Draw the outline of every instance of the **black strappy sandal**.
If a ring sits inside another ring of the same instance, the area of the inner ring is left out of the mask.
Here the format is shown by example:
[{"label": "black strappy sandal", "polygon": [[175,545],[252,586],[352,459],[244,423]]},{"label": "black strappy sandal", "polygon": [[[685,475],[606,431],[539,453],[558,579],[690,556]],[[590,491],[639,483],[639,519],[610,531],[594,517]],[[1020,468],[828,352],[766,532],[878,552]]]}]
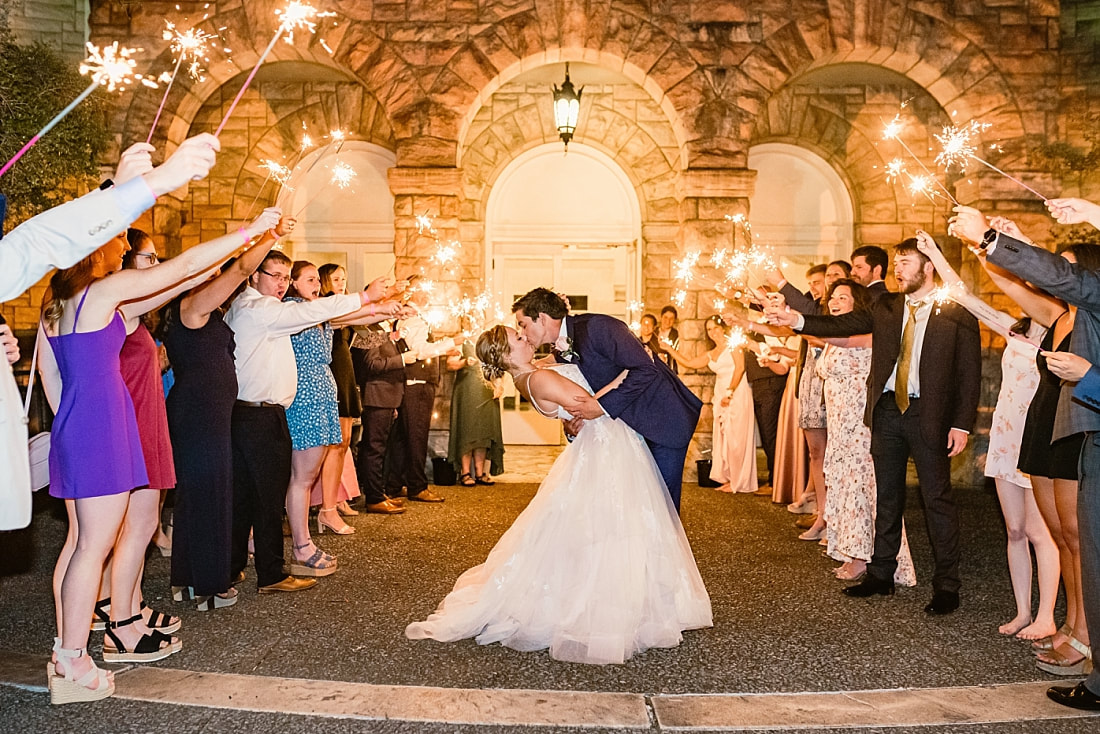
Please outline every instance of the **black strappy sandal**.
[{"label": "black strappy sandal", "polygon": [[[114,631],[121,627],[127,626],[141,620],[143,616],[139,614],[120,622],[110,622],[105,631],[105,638],[103,648],[103,660],[107,662],[151,662],[161,660],[168,657],[176,651],[178,639],[168,637],[159,632],[143,635],[133,649],[128,649]],[[179,643],[180,650],[183,644]]]},{"label": "black strappy sandal", "polygon": [[91,626],[91,631],[104,631],[110,622],[110,613],[111,599],[109,597],[97,601],[94,607],[94,611]]},{"label": "black strappy sandal", "polygon": [[151,630],[158,631],[166,635],[177,631],[182,627],[182,622],[180,618],[154,610],[142,601],[140,607],[141,611],[149,609],[150,614],[146,624]]},{"label": "black strappy sandal", "polygon": [[478,483],[470,473],[466,472],[461,474],[459,480],[460,486],[470,487],[474,486]]},{"label": "black strappy sandal", "polygon": [[477,485],[488,486],[496,485],[495,483],[488,474],[483,474],[476,477],[475,481]]}]

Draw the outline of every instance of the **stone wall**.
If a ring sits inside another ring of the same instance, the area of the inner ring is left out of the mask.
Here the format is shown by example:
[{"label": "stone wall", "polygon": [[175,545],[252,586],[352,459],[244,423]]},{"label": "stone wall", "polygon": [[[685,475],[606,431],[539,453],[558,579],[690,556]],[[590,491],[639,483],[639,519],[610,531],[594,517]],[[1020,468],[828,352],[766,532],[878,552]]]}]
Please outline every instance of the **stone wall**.
[{"label": "stone wall", "polygon": [[23,44],[42,42],[48,44],[66,57],[75,60],[85,57],[85,43],[88,37],[88,24],[89,0],[8,0],[7,5],[9,26],[17,42]]}]

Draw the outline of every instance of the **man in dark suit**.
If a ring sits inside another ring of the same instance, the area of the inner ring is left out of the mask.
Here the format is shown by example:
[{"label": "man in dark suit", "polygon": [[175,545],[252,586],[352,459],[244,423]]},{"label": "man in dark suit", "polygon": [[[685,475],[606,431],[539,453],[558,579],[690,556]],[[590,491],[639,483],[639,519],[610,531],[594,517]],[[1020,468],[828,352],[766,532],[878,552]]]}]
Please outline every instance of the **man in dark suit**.
[{"label": "man in dark suit", "polygon": [[697,424],[702,403],[660,360],[653,358],[623,322],[613,317],[600,314],[569,315],[565,302],[556,293],[539,287],[512,304],[519,331],[534,345],[555,344],[557,360],[576,363],[593,390],[598,391],[613,381],[625,370],[629,371],[622,383],[597,400],[590,396],[574,406],[564,406],[576,419],[566,429],[575,434],[581,427],[581,419],[593,419],[605,414],[620,419],[645,438],[675,506],[679,510],[682,476],[688,446]]},{"label": "man in dark suit", "polygon": [[[1071,355],[1048,357],[1048,365],[1059,377],[1080,379],[1067,410],[1059,410],[1054,431],[1055,439],[1081,432],[1086,433],[1081,455],[1077,515],[1080,538],[1082,592],[1087,627],[1093,646],[1100,640],[1100,444],[1100,396],[1096,392],[1098,374],[1095,366],[1083,374],[1066,372],[1064,364],[1075,361],[1073,354],[1094,365],[1100,365],[1100,273],[1084,269],[1053,253],[991,229],[982,213],[969,207],[957,207],[950,232],[984,250],[989,261],[1025,279],[1078,309],[1070,344]],[[1086,679],[1073,687],[1055,686],[1046,691],[1049,698],[1061,704],[1078,709],[1100,711],[1100,667],[1095,667]],[[1100,225],[1100,206],[1078,199],[1056,199],[1046,202],[1052,213],[1063,225],[1087,222],[1095,226]]]},{"label": "man in dark suit", "polygon": [[905,506],[907,461],[911,456],[916,465],[934,557],[933,598],[924,610],[932,615],[952,613],[959,605],[959,526],[957,508],[950,489],[950,459],[964,449],[978,409],[981,376],[980,337],[976,319],[956,304],[937,305],[930,296],[934,288],[934,267],[918,249],[916,239],[907,239],[895,247],[894,266],[900,292],[882,295],[871,310],[835,316],[799,315],[774,302],[769,308],[769,320],[819,337],[842,337],[871,332],[874,344],[865,419],[871,430],[877,489],[874,553],[863,582],[843,590],[848,596],[892,595]]},{"label": "man in dark suit", "polygon": [[[678,330],[676,326],[678,318],[678,313],[675,307],[669,304],[663,307],[660,313],[659,326],[657,334],[659,342],[667,344],[676,350],[680,347]],[[667,365],[674,374],[678,374],[678,364],[670,354],[662,350],[659,354],[659,358]]]},{"label": "man in dark suit", "polygon": [[[396,514],[406,511],[402,505],[386,496],[384,466],[388,439],[393,426],[397,408],[401,405],[405,389],[405,361],[396,344],[397,334],[383,322],[357,330],[351,349],[357,381],[361,388],[363,434],[359,445],[356,466],[367,512],[381,514]],[[408,361],[414,361],[415,355],[406,351]]]},{"label": "man in dark suit", "polygon": [[888,291],[884,281],[889,265],[888,255],[882,248],[872,245],[866,245],[854,249],[851,256],[852,266],[851,277],[867,288],[869,293],[875,301]]}]

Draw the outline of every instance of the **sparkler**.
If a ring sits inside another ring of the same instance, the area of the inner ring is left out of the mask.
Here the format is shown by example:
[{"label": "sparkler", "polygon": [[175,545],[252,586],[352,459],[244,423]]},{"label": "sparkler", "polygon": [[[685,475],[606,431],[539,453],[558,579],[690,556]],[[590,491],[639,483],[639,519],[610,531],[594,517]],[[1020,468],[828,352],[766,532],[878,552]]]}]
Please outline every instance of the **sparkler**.
[{"label": "sparkler", "polygon": [[[334,185],[341,190],[347,190],[358,173],[349,165],[338,160],[333,166],[331,170],[331,175],[328,183]],[[294,215],[295,218],[299,217],[327,188],[323,185]]]},{"label": "sparkler", "polygon": [[997,167],[977,155],[978,147],[971,138],[990,128],[990,124],[973,120],[964,126],[945,126],[940,134],[935,136],[941,145],[941,151],[935,159],[937,164],[942,164],[946,169],[955,164],[962,171],[966,171],[967,160],[974,160],[1018,185],[1047,202],[1048,197]]},{"label": "sparkler", "polygon": [[[959,203],[947,188],[920,159],[913,152],[900,136],[904,128],[900,112],[892,120],[884,125],[883,134],[883,139],[896,141],[924,172],[927,178],[920,177],[923,185],[915,187],[908,187],[911,194],[923,194],[928,195],[927,191],[931,191],[931,184],[936,184],[957,207]],[[898,173],[903,172],[903,166],[899,166],[899,159],[894,159],[887,166],[887,181],[891,182],[898,177]],[[911,180],[916,177],[910,176]]]},{"label": "sparkler", "polygon": [[111,45],[100,48],[90,43],[85,45],[90,55],[79,65],[79,74],[91,76],[92,83],[30,139],[17,153],[0,168],[0,176],[4,175],[17,161],[96,89],[104,85],[109,93],[124,88],[136,80],[154,89],[157,85],[156,81],[133,73],[137,61],[131,55],[138,49],[121,47],[116,40]]},{"label": "sparkler", "polygon": [[335,13],[319,11],[312,6],[304,4],[296,0],[292,0],[285,9],[275,11],[276,15],[281,17],[281,21],[275,34],[261,55],[232,102],[225,116],[214,133],[215,137],[219,136],[243,95],[250,85],[258,70],[277,42],[285,34],[285,42],[293,44],[294,31],[299,28],[314,33],[316,29],[315,19],[334,16]]},{"label": "sparkler", "polygon": [[167,85],[145,143],[151,141],[174,81],[184,61],[188,61],[188,74],[193,80],[204,81],[201,62],[209,60],[207,56],[207,45],[209,40],[218,37],[194,27],[185,32],[178,31],[174,23],[166,20],[166,28],[163,33],[163,40],[171,40],[171,49],[177,56],[174,68],[167,80]]}]

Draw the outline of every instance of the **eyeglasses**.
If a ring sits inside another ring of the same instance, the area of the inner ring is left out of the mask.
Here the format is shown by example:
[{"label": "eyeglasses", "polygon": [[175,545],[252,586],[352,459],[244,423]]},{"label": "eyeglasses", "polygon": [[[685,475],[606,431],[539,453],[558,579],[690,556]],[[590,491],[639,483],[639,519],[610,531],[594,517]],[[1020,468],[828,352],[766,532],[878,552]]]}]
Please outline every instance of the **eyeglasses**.
[{"label": "eyeglasses", "polygon": [[265,270],[259,267],[258,271],[276,280],[276,281],[288,283],[291,281],[291,277],[288,275],[275,274]]},{"label": "eyeglasses", "polygon": [[154,252],[138,252],[134,253],[134,257],[143,257],[148,259],[150,265],[156,265],[159,261],[158,255]]}]

